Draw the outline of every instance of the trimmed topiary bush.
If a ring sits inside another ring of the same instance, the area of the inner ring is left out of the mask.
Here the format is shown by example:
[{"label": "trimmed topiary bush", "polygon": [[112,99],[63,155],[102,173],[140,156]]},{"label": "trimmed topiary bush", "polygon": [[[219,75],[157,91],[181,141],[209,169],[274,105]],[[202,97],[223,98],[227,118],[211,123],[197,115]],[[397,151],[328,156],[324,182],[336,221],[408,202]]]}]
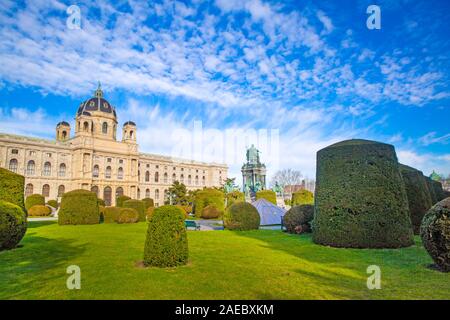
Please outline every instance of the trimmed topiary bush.
[{"label": "trimmed topiary bush", "polygon": [[139,215],[136,209],[123,207],[119,209],[119,213],[117,217],[116,222],[120,224],[127,223],[135,223],[139,221]]},{"label": "trimmed topiary bush", "polygon": [[248,230],[259,229],[260,223],[260,216],[258,212],[254,206],[249,203],[243,202],[237,202],[227,208],[223,217],[224,227],[228,229],[233,230],[243,231]]},{"label": "trimmed topiary bush", "polygon": [[219,211],[223,212],[224,208],[224,193],[218,190],[210,188],[212,189],[205,189],[197,191],[194,202],[194,212],[196,217],[201,217],[202,212],[205,207],[209,205],[215,206]]},{"label": "trimmed topiary bush", "polygon": [[315,243],[337,247],[372,248],[395,248],[413,245],[413,234],[405,188],[400,172],[395,150],[392,145],[366,140],[347,140],[324,148],[317,153],[317,166],[315,198],[315,213],[313,223],[313,239]]},{"label": "trimmed topiary bush", "polygon": [[99,214],[100,216],[99,223],[104,223],[104,221],[105,207],[100,205],[99,206]]},{"label": "trimmed topiary bush", "polygon": [[146,266],[165,267],[173,267],[186,264],[188,260],[188,242],[184,219],[184,215],[181,209],[170,205],[166,205],[161,207],[155,208],[153,213],[149,221],[147,235],[144,252],[144,263]]},{"label": "trimmed topiary bush", "polygon": [[58,215],[58,223],[61,225],[74,224],[72,225],[85,224],[98,224],[100,221],[100,216],[98,203],[96,193],[89,191],[80,189],[64,193],[62,197],[60,208]]},{"label": "trimmed topiary bush", "polygon": [[44,205],[35,205],[28,210],[28,215],[33,217],[45,216],[49,216],[51,213],[51,209],[48,207]]},{"label": "trimmed topiary bush", "polygon": [[50,200],[47,202],[47,206],[48,205],[56,209],[58,208],[58,204],[57,200]]},{"label": "trimmed topiary bush", "polygon": [[295,233],[310,232],[310,223],[313,219],[314,215],[314,206],[309,204],[294,206],[286,212],[283,218],[283,225],[285,226],[288,233]]},{"label": "trimmed topiary bush", "polygon": [[425,181],[426,181],[429,192],[431,197],[432,203],[432,205],[436,204],[438,202],[437,199],[436,195],[432,181],[434,181],[430,178],[428,177],[425,177]]},{"label": "trimmed topiary bush", "polygon": [[150,198],[146,198],[142,199],[142,202],[144,202],[145,210],[146,210],[150,207],[154,207],[154,200]]},{"label": "trimmed topiary bush", "polygon": [[117,218],[120,212],[120,209],[122,208],[116,207],[106,207],[105,206],[103,215],[104,217],[103,222],[106,223],[113,223],[117,222]]},{"label": "trimmed topiary bush", "polygon": [[201,218],[206,219],[216,219],[220,217],[222,213],[222,212],[217,209],[214,205],[207,205],[203,210],[201,214]]},{"label": "trimmed topiary bush", "polygon": [[149,221],[154,211],[155,207],[149,207],[146,212],[146,217],[147,221]]},{"label": "trimmed topiary bush", "polygon": [[270,202],[271,202],[276,205],[277,203],[276,198],[276,194],[274,191],[270,190],[261,190],[257,192],[256,193],[256,200],[261,199],[265,199]]},{"label": "trimmed topiary bush", "polygon": [[408,166],[400,164],[400,169],[405,186],[405,188],[407,195],[410,214],[413,230],[415,234],[420,234],[420,227],[423,217],[427,211],[431,208],[432,204],[432,199],[422,172]]},{"label": "trimmed topiary bush", "polygon": [[45,199],[42,195],[38,194],[34,194],[29,196],[28,196],[25,201],[25,207],[27,211],[32,207],[36,205],[45,205]]},{"label": "trimmed topiary bush", "polygon": [[292,194],[291,203],[292,206],[296,206],[306,204],[313,204],[314,202],[314,198],[313,193],[307,190],[303,189]]},{"label": "trimmed topiary bush", "polygon": [[235,190],[225,195],[227,203],[227,207],[231,206],[233,203],[238,202],[244,202],[245,200],[245,194],[242,192]]},{"label": "trimmed topiary bush", "polygon": [[116,199],[116,206],[119,207],[123,207],[123,202],[128,201],[126,200],[131,200],[131,198],[127,196],[123,195],[122,196],[118,196]]},{"label": "trimmed topiary bush", "polygon": [[99,198],[96,200],[98,201],[98,205],[104,207],[106,206],[106,204],[104,200]]},{"label": "trimmed topiary bush", "polygon": [[427,212],[423,219],[420,232],[423,244],[426,249],[440,270],[444,272],[450,272],[450,198],[446,198],[435,205]]},{"label": "trimmed topiary bush", "polygon": [[436,197],[437,203],[445,198],[444,190],[443,190],[441,182],[437,181],[431,179],[431,181]]},{"label": "trimmed topiary bush", "polygon": [[0,250],[11,249],[17,246],[25,234],[27,228],[26,217],[24,212],[22,208],[12,203],[0,200]]},{"label": "trimmed topiary bush", "polygon": [[136,210],[139,216],[139,221],[146,221],[146,214],[145,203],[139,200],[135,200],[131,199],[132,200],[127,200],[123,202],[122,207],[127,208],[131,208]]},{"label": "trimmed topiary bush", "polygon": [[0,167],[0,200],[6,201],[16,205],[20,207],[25,212],[24,195],[24,182],[25,180],[23,176],[19,175],[8,170]]}]

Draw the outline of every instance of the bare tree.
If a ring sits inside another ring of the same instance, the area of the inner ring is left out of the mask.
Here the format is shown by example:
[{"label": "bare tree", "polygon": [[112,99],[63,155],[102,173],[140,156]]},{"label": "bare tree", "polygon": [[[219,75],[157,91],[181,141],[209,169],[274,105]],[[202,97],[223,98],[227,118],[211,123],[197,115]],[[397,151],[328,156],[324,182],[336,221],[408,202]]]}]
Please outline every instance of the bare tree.
[{"label": "bare tree", "polygon": [[284,189],[282,190],[287,192],[285,193],[291,194],[294,190],[294,186],[297,185],[301,185],[303,176],[301,172],[296,170],[290,169],[284,169],[276,172],[274,176],[272,177],[271,182],[271,187],[275,186],[276,183]]}]

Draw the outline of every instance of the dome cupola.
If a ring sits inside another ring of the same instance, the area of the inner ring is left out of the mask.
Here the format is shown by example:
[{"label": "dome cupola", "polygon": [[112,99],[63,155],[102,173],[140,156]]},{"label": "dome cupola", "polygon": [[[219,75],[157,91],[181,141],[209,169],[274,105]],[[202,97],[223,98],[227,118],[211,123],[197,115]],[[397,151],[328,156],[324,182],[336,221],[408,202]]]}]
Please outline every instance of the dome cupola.
[{"label": "dome cupola", "polygon": [[103,92],[99,81],[98,87],[94,94],[94,96],[87,100],[81,103],[79,107],[77,112],[77,116],[84,114],[85,115],[90,115],[94,112],[101,112],[112,115],[116,118],[116,112],[114,107],[103,97]]}]

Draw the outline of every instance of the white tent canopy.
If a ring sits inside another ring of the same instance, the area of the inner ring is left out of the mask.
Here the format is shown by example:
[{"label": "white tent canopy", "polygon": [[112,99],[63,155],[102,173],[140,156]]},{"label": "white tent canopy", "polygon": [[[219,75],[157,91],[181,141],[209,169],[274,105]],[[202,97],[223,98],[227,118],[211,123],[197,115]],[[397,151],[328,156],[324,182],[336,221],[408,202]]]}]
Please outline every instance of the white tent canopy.
[{"label": "white tent canopy", "polygon": [[260,225],[277,225],[281,224],[281,220],[284,215],[286,210],[273,204],[265,199],[259,199],[252,203],[252,204],[257,210],[260,216],[261,220]]}]

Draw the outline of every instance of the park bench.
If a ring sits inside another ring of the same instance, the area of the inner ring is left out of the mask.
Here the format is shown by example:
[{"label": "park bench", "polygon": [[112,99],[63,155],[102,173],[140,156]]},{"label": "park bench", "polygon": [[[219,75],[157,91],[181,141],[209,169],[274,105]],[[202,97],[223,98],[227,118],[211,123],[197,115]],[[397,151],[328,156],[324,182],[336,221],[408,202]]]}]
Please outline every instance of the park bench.
[{"label": "park bench", "polygon": [[194,228],[196,230],[200,230],[200,226],[196,221],[192,220],[185,220],[185,224],[186,228]]}]

